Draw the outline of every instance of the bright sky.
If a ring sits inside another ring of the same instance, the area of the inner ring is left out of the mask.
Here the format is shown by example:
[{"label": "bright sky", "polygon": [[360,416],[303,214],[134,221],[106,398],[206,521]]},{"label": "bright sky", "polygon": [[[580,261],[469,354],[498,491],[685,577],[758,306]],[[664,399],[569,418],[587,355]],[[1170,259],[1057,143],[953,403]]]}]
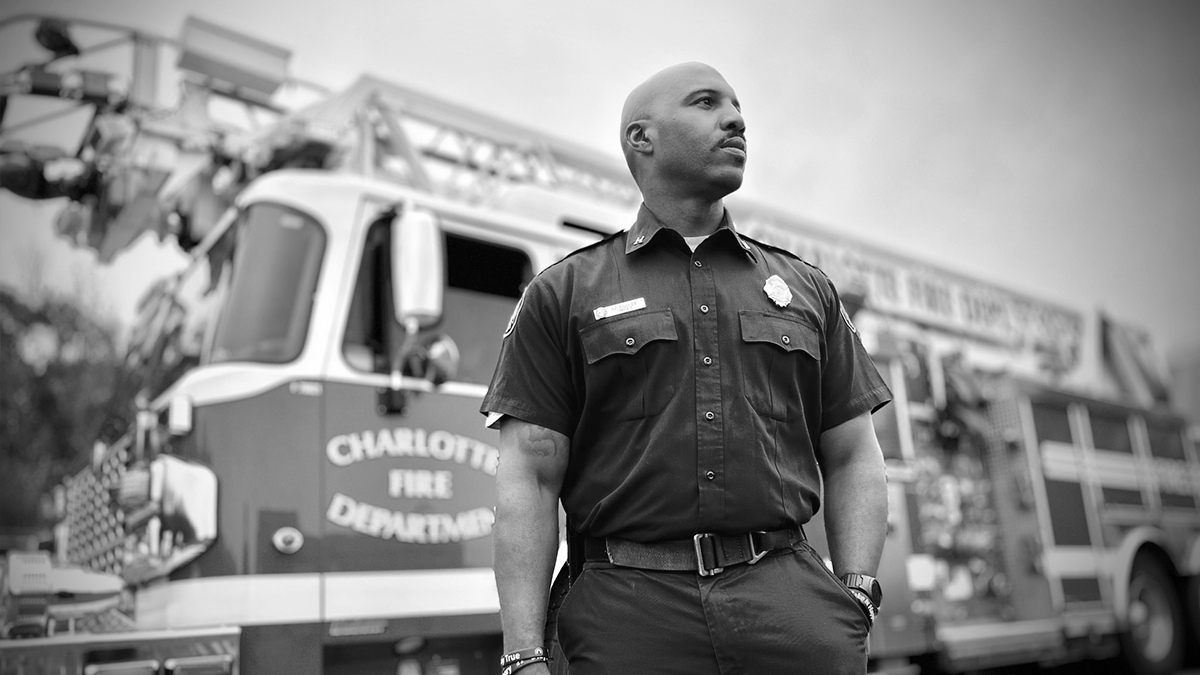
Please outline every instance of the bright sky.
[{"label": "bright sky", "polygon": [[[1200,347],[1200,6],[1194,3],[1078,0],[872,2],[653,0],[418,2],[205,0],[201,2],[68,2],[9,0],[5,15],[38,11],[118,22],[174,37],[189,13],[292,49],[292,75],[340,89],[365,71],[610,153],[616,159],[619,110],[628,90],[660,67],[693,59],[715,65],[737,91],[747,120],[750,160],[741,196],[782,209],[823,227],[1086,312],[1099,308],[1150,331],[1162,352]],[[92,256],[56,241],[49,225],[58,205],[24,203],[0,194],[0,281],[19,283],[39,249],[52,276],[96,287],[101,304],[127,320],[143,285],[179,262],[170,249],[146,240],[106,269],[93,270]],[[7,71],[41,53],[16,53],[25,26],[0,30],[0,70]]]}]

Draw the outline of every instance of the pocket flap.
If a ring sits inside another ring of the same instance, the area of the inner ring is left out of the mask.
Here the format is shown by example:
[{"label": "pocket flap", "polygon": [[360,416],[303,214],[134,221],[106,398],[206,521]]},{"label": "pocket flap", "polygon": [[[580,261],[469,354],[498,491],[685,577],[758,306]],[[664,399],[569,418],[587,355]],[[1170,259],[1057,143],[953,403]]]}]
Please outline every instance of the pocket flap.
[{"label": "pocket flap", "polygon": [[579,331],[588,365],[604,358],[616,354],[634,354],[644,345],[656,340],[678,340],[677,333],[671,310],[635,314],[594,323]]},{"label": "pocket flap", "polygon": [[815,328],[803,319],[754,311],[743,310],[739,312],[739,317],[743,340],[747,342],[769,343],[788,352],[797,351],[804,351],[815,358],[819,358],[820,350],[818,333]]}]

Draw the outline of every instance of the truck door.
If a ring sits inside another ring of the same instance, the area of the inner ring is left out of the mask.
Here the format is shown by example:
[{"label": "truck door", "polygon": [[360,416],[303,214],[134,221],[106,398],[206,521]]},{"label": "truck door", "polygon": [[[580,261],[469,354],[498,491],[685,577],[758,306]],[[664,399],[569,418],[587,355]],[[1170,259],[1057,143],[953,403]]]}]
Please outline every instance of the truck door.
[{"label": "truck door", "polygon": [[418,282],[444,284],[443,319],[418,339],[426,344],[439,335],[449,337],[460,355],[458,372],[450,381],[435,387],[411,375],[404,377],[404,410],[387,410],[381,393],[392,385],[391,358],[399,335],[390,298],[390,222],[366,222],[360,263],[353,279],[339,352],[333,359],[325,389],[322,498],[323,522],[324,615],[335,633],[340,622],[378,621],[368,626],[380,634],[498,632],[498,606],[491,569],[498,432],[486,429],[478,409],[497,360],[503,329],[532,273],[529,257],[521,251],[454,232],[452,224],[443,223],[446,279],[422,279]]}]

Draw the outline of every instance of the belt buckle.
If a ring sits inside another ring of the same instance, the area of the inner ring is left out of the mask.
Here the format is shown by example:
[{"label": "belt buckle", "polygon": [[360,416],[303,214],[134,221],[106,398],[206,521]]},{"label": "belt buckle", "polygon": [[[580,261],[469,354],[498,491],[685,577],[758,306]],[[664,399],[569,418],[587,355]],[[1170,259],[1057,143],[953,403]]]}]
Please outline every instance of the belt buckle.
[{"label": "belt buckle", "polygon": [[712,533],[695,534],[693,538],[697,562],[697,568],[700,576],[712,576],[724,571],[724,567],[716,567],[709,569],[705,566],[702,546],[701,541],[704,538],[712,538]]},{"label": "belt buckle", "polygon": [[746,563],[750,565],[754,565],[766,555],[770,549],[759,551],[755,544],[755,535],[764,536],[766,531],[752,531],[746,534],[752,556]]}]

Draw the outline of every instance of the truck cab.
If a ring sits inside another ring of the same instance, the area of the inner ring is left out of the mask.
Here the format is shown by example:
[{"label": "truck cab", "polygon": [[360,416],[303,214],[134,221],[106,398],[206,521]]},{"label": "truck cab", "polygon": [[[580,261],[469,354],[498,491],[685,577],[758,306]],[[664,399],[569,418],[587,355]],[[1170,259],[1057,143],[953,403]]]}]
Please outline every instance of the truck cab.
[{"label": "truck cab", "polygon": [[532,275],[598,235],[554,221],[444,200],[377,179],[324,171],[280,170],[252,182],[166,293],[162,350],[177,350],[185,373],[154,398],[137,433],[107,449],[97,465],[71,482],[61,537],[70,562],[118,574],[133,588],[134,620],[139,631],[186,631],[224,625],[241,625],[240,672],[421,672],[488,673],[501,654],[498,602],[491,567],[496,432],[486,428],[478,409],[493,371],[505,327]]}]

